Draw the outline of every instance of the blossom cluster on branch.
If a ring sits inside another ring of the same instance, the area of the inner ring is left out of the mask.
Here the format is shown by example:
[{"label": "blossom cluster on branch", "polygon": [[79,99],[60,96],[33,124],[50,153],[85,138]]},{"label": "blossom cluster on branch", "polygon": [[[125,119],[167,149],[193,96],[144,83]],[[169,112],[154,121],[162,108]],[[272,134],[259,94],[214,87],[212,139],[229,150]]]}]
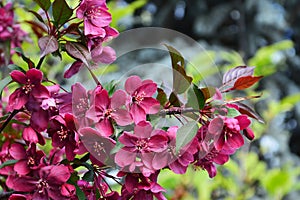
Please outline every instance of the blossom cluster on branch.
[{"label": "blossom cluster on branch", "polygon": [[[250,127],[251,118],[262,121],[255,111],[240,101],[259,96],[225,100],[222,94],[235,90],[243,90],[250,87],[262,78],[253,75],[255,67],[241,66],[233,68],[224,74],[222,86],[199,88],[185,71],[184,59],[178,51],[169,45],[165,45],[171,57],[173,73],[173,87],[170,94],[152,80],[143,80],[137,76],[131,76],[125,81],[124,89],[105,88],[92,70],[100,63],[113,63],[116,58],[115,50],[105,44],[119,35],[118,31],[110,26],[112,17],[104,0],[82,0],[74,9],[64,0],[33,0],[40,8],[39,12],[28,10],[37,20],[27,21],[38,38],[38,46],[41,52],[39,62],[35,63],[27,57],[20,47],[26,33],[14,24],[13,4],[0,5],[0,41],[9,41],[9,47],[26,63],[25,67],[14,65],[10,55],[3,55],[0,60],[1,66],[12,69],[8,76],[0,82],[7,87],[2,87],[0,111],[0,132],[2,140],[0,155],[0,175],[6,180],[0,184],[4,192],[10,192],[9,200],[22,199],[144,199],[167,199],[164,195],[165,189],[158,182],[158,177],[161,170],[170,170],[177,174],[184,174],[189,166],[206,170],[211,178],[217,175],[216,164],[223,165],[235,151],[244,145],[244,137],[252,141],[255,136]],[[63,59],[62,52],[65,52],[75,60],[63,76],[67,79],[77,74],[81,69],[86,68],[95,82],[95,88],[88,90],[80,83],[73,84],[68,92],[57,83],[48,79],[42,71],[50,70],[43,66],[44,59],[49,56],[58,56]],[[167,117],[178,119],[181,125],[161,127],[156,127],[151,119]],[[117,191],[111,187],[112,181],[120,185],[121,190]],[[8,59],[11,65],[5,62],[1,60]]]}]

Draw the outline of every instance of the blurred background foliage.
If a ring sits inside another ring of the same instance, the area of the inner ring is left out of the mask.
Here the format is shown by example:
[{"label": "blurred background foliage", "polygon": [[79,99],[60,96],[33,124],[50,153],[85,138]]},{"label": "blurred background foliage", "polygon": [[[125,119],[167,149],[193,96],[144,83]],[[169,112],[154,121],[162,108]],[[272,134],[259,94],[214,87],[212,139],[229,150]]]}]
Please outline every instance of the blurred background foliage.
[{"label": "blurred background foliage", "polygon": [[[164,0],[110,0],[108,3],[113,16],[112,26],[116,27],[119,31],[123,31],[139,27],[148,27],[152,26],[168,28],[185,34],[197,41],[205,48],[206,52],[199,52],[187,66],[187,72],[194,76],[194,82],[199,83],[208,77],[222,73],[232,67],[240,65],[256,66],[254,74],[265,76],[260,83],[240,94],[234,94],[234,96],[241,96],[262,94],[261,98],[247,101],[265,119],[265,125],[253,121],[253,128],[256,134],[256,140],[238,151],[227,164],[218,168],[218,174],[214,179],[210,179],[206,172],[190,169],[184,176],[174,174],[166,170],[160,175],[159,179],[162,186],[168,188],[167,195],[169,199],[198,199],[202,200],[211,199],[249,199],[253,200],[270,199],[277,199],[294,200],[300,196],[300,123],[300,77],[300,28],[299,24],[300,16],[300,1],[295,0]],[[49,58],[45,64],[52,69],[47,71],[47,77],[58,81],[63,85],[69,84],[61,78],[62,72],[67,69],[71,62],[65,54],[62,62],[59,57]],[[22,47],[26,55],[37,62],[39,56],[38,48],[31,48],[32,42],[26,42]],[[118,61],[108,68],[104,65],[97,70],[95,74],[112,73],[122,69],[122,63]],[[20,23],[35,19],[33,15],[29,15],[19,6],[17,13]],[[35,4],[29,0],[18,0],[19,5],[36,10]],[[161,51],[156,54],[152,52],[148,57],[161,59]],[[143,63],[141,57],[146,55],[137,53],[135,61]],[[25,64],[14,56],[13,61],[20,66]],[[23,28],[29,31],[31,26],[27,23],[22,23]],[[201,74],[192,66],[201,66]],[[77,1],[69,1],[71,5],[76,5]],[[35,42],[38,38],[32,37]]]}]

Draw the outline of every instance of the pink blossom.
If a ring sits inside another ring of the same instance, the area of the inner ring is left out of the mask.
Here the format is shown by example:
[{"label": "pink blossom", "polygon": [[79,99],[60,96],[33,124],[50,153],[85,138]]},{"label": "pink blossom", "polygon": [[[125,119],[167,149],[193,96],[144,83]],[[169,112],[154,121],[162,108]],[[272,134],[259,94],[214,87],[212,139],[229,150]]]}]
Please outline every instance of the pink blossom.
[{"label": "pink blossom", "polygon": [[153,165],[154,169],[158,170],[163,168],[167,166],[174,172],[178,174],[182,174],[186,172],[188,165],[194,161],[194,155],[197,151],[197,143],[196,139],[194,139],[189,143],[185,146],[178,151],[180,152],[176,152],[176,133],[178,129],[178,127],[174,126],[175,127],[170,127],[167,131],[166,135],[168,136],[169,140],[168,144],[167,149],[162,152],[155,154],[154,158],[153,159]]},{"label": "pink blossom", "polygon": [[161,193],[167,191],[157,183],[157,179],[159,172],[160,171],[158,171],[150,175],[149,177],[142,176],[144,175],[140,173],[127,173],[125,179],[125,183],[123,187],[122,188],[122,197],[128,199],[132,199],[137,200],[141,199],[148,200],[152,200],[155,198],[154,197],[159,200],[166,200],[166,197]]},{"label": "pink blossom", "polygon": [[153,161],[153,156],[157,153],[164,151],[167,147],[168,138],[164,130],[152,130],[152,127],[150,123],[144,121],[137,124],[134,129],[134,134],[125,131],[119,138],[119,141],[125,146],[117,152],[115,158],[115,162],[121,167],[129,167],[129,171],[133,172],[135,170],[141,170],[144,175],[149,174],[155,171],[153,167],[153,163],[160,161]]},{"label": "pink blossom", "polygon": [[131,76],[126,80],[125,85],[125,89],[130,96],[130,98],[127,103],[130,110],[130,113],[133,119],[136,124],[141,121],[145,121],[146,119],[146,114],[154,114],[158,112],[160,104],[157,100],[152,97],[154,93],[155,93],[157,89],[157,85],[152,81],[150,80],[146,80],[142,81],[138,76]]},{"label": "pink blossom", "polygon": [[244,140],[243,137],[240,132],[245,129],[249,126],[251,122],[246,115],[239,115],[239,116],[232,118],[230,118],[222,116],[216,118],[211,121],[208,127],[208,131],[212,134],[215,135],[215,148],[218,150],[224,149],[228,150],[232,149],[236,149],[240,147],[244,144]]},{"label": "pink blossom", "polygon": [[111,21],[112,20],[111,15],[108,11],[108,8],[105,0],[83,0],[78,8],[76,12],[77,17],[84,20],[84,31],[85,35],[98,36],[104,37],[106,33],[103,27],[105,27],[109,25]]},{"label": "pink blossom", "polygon": [[120,90],[116,91],[110,99],[106,90],[102,89],[101,91],[95,92],[93,96],[93,100],[91,100],[91,108],[87,111],[86,116],[96,122],[95,127],[106,136],[110,136],[114,131],[113,123],[116,122],[118,125],[123,126],[129,125],[132,121],[131,117],[128,111],[121,106],[125,106],[126,99],[126,95],[124,91]]}]

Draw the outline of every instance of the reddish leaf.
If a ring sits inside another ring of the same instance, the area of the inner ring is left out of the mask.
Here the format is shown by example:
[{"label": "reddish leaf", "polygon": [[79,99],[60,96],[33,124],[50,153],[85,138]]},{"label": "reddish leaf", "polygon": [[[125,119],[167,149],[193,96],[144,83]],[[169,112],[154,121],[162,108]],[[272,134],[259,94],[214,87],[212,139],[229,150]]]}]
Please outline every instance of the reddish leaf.
[{"label": "reddish leaf", "polygon": [[56,51],[58,49],[59,45],[57,39],[53,36],[45,36],[41,38],[38,41],[38,45],[41,51],[41,53],[40,57],[44,57],[46,55]]},{"label": "reddish leaf", "polygon": [[265,123],[262,117],[257,114],[254,110],[245,104],[239,102],[235,102],[237,103],[233,103],[236,104],[238,106],[239,110],[239,112],[257,120],[257,121],[261,123]]},{"label": "reddish leaf", "polygon": [[170,95],[169,100],[170,106],[180,107],[181,105],[182,104],[178,98],[178,97],[173,91]]},{"label": "reddish leaf", "polygon": [[91,57],[90,53],[86,47],[79,43],[73,42],[67,42],[65,46],[67,53],[71,56],[77,59],[78,59],[83,62],[86,66],[90,68],[90,69],[95,67],[95,63],[93,63]]},{"label": "reddish leaf", "polygon": [[234,68],[233,68],[228,71],[223,75],[223,79],[222,83],[227,85],[228,83],[233,82],[240,77],[246,76],[250,76],[253,75],[254,71],[254,67],[242,66],[238,66]]},{"label": "reddish leaf", "polygon": [[30,25],[35,35],[39,38],[41,38],[46,32],[47,34],[47,31],[44,26],[39,23],[32,21],[24,21]]},{"label": "reddish leaf", "polygon": [[256,76],[258,77],[250,76],[244,76],[246,77],[241,77],[236,80],[234,84],[233,88],[230,89],[232,90],[234,89],[238,90],[242,90],[250,87],[261,79],[264,76]]}]

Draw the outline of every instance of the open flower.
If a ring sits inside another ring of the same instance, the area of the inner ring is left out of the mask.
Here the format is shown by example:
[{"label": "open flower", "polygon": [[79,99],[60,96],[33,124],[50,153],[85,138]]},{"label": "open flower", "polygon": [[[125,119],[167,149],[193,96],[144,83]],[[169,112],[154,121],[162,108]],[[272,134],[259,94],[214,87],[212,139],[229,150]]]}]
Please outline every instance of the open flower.
[{"label": "open flower", "polygon": [[74,150],[77,148],[77,136],[73,115],[67,113],[63,117],[59,115],[54,117],[50,122],[50,128],[48,129],[48,133],[51,138],[52,136],[52,143],[53,147],[57,147],[61,148],[65,147],[66,156],[68,160],[73,160],[75,156]]},{"label": "open flower", "polygon": [[14,190],[18,192],[28,192],[33,193],[32,199],[59,199],[66,200],[75,194],[75,187],[72,185],[66,183],[68,179],[69,179],[71,175],[68,167],[61,165],[56,166],[45,166],[40,169],[36,175],[30,176],[10,177],[8,181],[10,181],[10,187]]},{"label": "open flower", "polygon": [[41,162],[41,159],[45,156],[44,152],[39,150],[37,152],[36,147],[36,146],[33,142],[27,150],[25,150],[24,146],[18,143],[13,143],[15,144],[12,144],[10,149],[9,151],[13,158],[17,160],[19,160],[14,166],[14,170],[20,175],[24,175],[28,174],[31,170],[34,170],[38,168]]},{"label": "open flower", "polygon": [[168,138],[167,137],[165,131],[161,130],[152,130],[152,125],[148,122],[144,121],[137,124],[134,129],[134,134],[125,131],[119,138],[119,141],[125,146],[117,152],[115,158],[115,162],[121,167],[129,167],[129,171],[133,172],[136,167],[140,168],[144,175],[152,171],[155,171],[152,166],[154,162],[159,162],[159,160],[153,161],[154,154],[160,152],[164,151],[167,147]]},{"label": "open flower", "polygon": [[111,15],[108,11],[108,8],[105,0],[83,0],[77,10],[76,14],[79,19],[83,19],[84,21],[84,31],[85,35],[100,36],[104,37],[106,33],[106,31],[102,28],[109,25],[112,19]]},{"label": "open flower", "polygon": [[23,107],[29,100],[31,96],[35,99],[44,98],[48,98],[49,96],[49,92],[45,86],[41,85],[41,80],[42,82],[43,75],[41,71],[34,68],[29,70],[25,74],[17,70],[12,71],[10,75],[14,81],[22,85],[21,86],[21,87],[15,90],[9,97],[9,101],[8,106],[9,106],[9,110],[13,110],[15,109],[17,110]]},{"label": "open flower", "polygon": [[106,90],[103,89],[97,92],[94,92],[94,98],[91,102],[91,108],[87,111],[86,116],[96,122],[95,126],[103,135],[110,136],[114,132],[113,123],[114,122],[121,126],[129,125],[132,121],[132,118],[127,110],[120,108],[125,105],[126,99],[126,95],[124,91],[120,90],[116,91],[110,99]]},{"label": "open flower", "polygon": [[237,149],[243,145],[244,143],[244,139],[240,132],[248,127],[251,123],[251,122],[246,115],[240,115],[233,118],[223,117],[225,116],[220,116],[212,120],[209,125],[208,128],[209,133],[215,135],[215,142],[214,142],[216,150],[220,150],[224,148],[226,150]]},{"label": "open flower", "polygon": [[125,85],[125,89],[130,96],[130,98],[127,103],[129,107],[130,111],[130,113],[132,116],[136,124],[141,121],[145,121],[146,119],[146,114],[154,114],[158,112],[160,104],[157,100],[152,97],[154,93],[155,93],[157,89],[157,85],[152,81],[150,80],[146,80],[142,81],[138,76],[131,76],[126,80]]},{"label": "open flower", "polygon": [[167,166],[174,172],[178,174],[182,174],[185,173],[187,168],[190,163],[194,161],[194,155],[197,151],[197,141],[194,139],[186,145],[179,150],[179,152],[176,152],[176,133],[178,129],[178,127],[177,126],[173,126],[168,129],[166,133],[169,139],[168,145],[166,149],[163,151],[159,153],[155,154],[153,161],[157,161],[152,163],[154,164],[153,165],[154,169],[158,170],[163,168]]}]

